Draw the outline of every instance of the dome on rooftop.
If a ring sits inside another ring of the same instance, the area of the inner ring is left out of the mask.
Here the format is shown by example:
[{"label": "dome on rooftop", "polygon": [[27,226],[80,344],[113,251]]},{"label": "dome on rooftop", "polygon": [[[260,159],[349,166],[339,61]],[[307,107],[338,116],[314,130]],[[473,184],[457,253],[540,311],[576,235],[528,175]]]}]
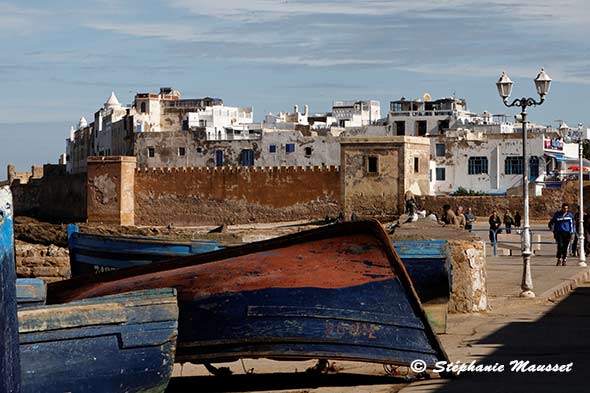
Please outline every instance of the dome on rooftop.
[{"label": "dome on rooftop", "polygon": [[111,95],[104,105],[106,109],[115,107],[119,107],[121,106],[114,92],[112,92]]}]

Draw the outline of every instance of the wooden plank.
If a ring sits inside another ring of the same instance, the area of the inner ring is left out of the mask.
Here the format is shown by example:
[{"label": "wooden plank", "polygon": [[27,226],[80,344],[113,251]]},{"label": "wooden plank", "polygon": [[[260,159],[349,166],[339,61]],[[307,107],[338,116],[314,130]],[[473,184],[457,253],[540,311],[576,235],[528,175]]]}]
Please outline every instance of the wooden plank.
[{"label": "wooden plank", "polygon": [[31,309],[22,310],[18,313],[21,333],[27,333],[35,331],[41,331],[63,329],[84,326],[125,323],[127,320],[122,305],[115,303],[106,303],[99,305],[80,305]]},{"label": "wooden plank", "polygon": [[20,365],[18,338],[17,305],[15,283],[16,279],[14,252],[13,219],[13,208],[10,187],[0,187],[0,340],[2,344],[0,352],[0,392],[15,393],[20,393]]}]

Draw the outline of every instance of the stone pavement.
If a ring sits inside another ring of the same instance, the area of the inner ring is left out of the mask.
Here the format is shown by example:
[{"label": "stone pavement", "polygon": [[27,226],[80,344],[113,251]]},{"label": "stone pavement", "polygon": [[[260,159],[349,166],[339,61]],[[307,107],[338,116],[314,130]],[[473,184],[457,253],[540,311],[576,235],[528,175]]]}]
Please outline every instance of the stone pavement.
[{"label": "stone pavement", "polygon": [[[537,392],[588,391],[585,372],[590,366],[590,285],[590,268],[577,266],[578,258],[570,257],[566,267],[555,267],[554,244],[544,244],[539,256],[534,256],[531,262],[535,299],[519,298],[522,270],[522,256],[487,256],[487,288],[491,308],[488,313],[474,314],[453,314],[449,316],[448,334],[439,336],[452,362],[468,363],[474,360],[481,365],[504,365],[505,372],[465,373],[453,380],[435,379],[413,383],[402,389],[402,393],[431,392],[520,392],[528,390]],[[522,360],[537,364],[558,364],[565,365],[572,362],[572,371],[568,373],[546,372],[512,372],[510,363],[514,360]],[[551,240],[548,232],[545,237]]]}]

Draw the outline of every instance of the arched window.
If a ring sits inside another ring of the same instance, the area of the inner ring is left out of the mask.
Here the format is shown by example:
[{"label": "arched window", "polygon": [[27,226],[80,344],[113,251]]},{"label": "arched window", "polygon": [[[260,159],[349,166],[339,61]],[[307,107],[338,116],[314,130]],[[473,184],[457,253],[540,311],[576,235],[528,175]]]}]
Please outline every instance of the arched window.
[{"label": "arched window", "polygon": [[146,111],[146,103],[144,102],[142,102],[140,106],[140,111],[141,113],[145,113]]}]

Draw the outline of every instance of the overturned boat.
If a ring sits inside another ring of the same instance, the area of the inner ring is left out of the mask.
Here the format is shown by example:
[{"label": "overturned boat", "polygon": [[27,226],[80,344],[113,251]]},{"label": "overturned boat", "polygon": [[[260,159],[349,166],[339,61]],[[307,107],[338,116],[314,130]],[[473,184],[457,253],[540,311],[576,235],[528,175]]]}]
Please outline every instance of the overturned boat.
[{"label": "overturned boat", "polygon": [[242,358],[306,359],[323,358],[407,365],[418,358],[432,368],[437,360],[446,360],[446,356],[428,321],[406,271],[381,225],[374,220],[339,224],[260,242],[92,276],[85,276],[50,284],[48,288],[48,303],[53,304],[142,289],[172,287],[177,289],[179,305],[179,333],[176,361],[202,363],[230,361]]},{"label": "overturned boat", "polygon": [[[98,274],[119,269],[150,264],[159,261],[218,250],[226,247],[213,240],[201,239],[181,242],[152,237],[136,237],[90,234],[79,232],[77,225],[71,224],[68,227],[68,244],[71,268],[73,277],[85,274]],[[447,309],[451,290],[451,270],[449,244],[443,240],[413,240],[411,241],[394,241],[394,247],[403,262],[431,323],[437,334],[446,332]]]}]

